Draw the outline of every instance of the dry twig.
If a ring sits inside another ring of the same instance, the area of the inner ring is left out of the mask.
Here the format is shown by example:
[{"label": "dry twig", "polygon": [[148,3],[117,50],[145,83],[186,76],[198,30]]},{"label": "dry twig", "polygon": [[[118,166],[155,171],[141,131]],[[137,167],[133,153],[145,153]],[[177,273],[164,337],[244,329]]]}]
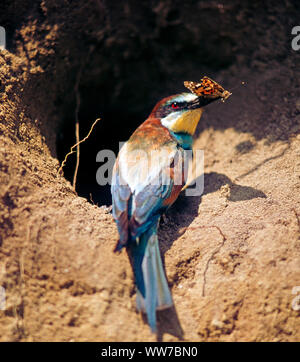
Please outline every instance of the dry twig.
[{"label": "dry twig", "polygon": [[88,139],[90,135],[93,130],[93,129],[96,124],[101,118],[97,118],[92,125],[89,132],[88,132],[87,136],[83,138],[83,139],[79,141],[74,145],[71,147],[70,151],[65,157],[59,169],[58,168],[58,173],[61,173],[64,166],[65,166],[67,159],[71,154],[75,153],[75,150],[74,150],[78,145],[82,143]]}]

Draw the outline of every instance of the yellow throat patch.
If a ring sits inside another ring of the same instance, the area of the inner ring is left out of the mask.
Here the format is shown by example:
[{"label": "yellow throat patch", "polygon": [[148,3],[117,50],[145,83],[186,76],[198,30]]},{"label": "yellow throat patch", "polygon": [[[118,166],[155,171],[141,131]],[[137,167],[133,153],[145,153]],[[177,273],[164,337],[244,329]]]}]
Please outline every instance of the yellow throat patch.
[{"label": "yellow throat patch", "polygon": [[182,116],[175,120],[169,127],[170,130],[176,133],[182,133],[180,132],[186,133],[192,135],[194,135],[197,126],[202,114],[203,110],[202,108],[198,108],[196,109],[187,111],[182,114]]}]

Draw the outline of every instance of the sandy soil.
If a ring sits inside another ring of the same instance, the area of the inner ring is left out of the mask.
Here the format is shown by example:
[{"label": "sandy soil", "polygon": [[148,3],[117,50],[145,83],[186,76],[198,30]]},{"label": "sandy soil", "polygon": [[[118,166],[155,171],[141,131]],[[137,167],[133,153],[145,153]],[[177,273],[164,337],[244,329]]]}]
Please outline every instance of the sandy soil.
[{"label": "sandy soil", "polygon": [[[298,6],[288,2],[277,7],[272,4],[259,12],[255,2],[236,12],[220,12],[225,24],[230,24],[231,17],[236,17],[230,32],[225,34],[235,53],[227,56],[226,43],[222,49],[227,64],[215,62],[217,80],[226,87],[237,85],[244,79],[247,83],[236,90],[226,103],[213,104],[207,108],[198,130],[194,147],[205,152],[204,194],[198,197],[180,197],[160,225],[159,237],[166,270],[176,307],[159,313],[159,340],[168,341],[300,341],[300,312],[291,306],[296,296],[291,290],[300,284],[300,117],[299,55],[292,51],[284,26],[293,22]],[[122,63],[123,48],[105,33],[109,24],[143,24],[145,31],[156,21],[159,37],[164,47],[162,30],[172,32],[182,18],[160,2],[153,10],[151,24],[144,22],[147,6],[139,10],[137,3],[133,2],[136,12],[122,9],[117,11],[103,2],[82,1],[76,9],[67,2],[59,1],[30,3],[26,1],[16,7],[12,1],[1,5],[10,21],[1,20],[8,30],[10,50],[0,52],[0,285],[6,289],[6,309],[0,312],[0,341],[156,341],[143,319],[135,310],[135,292],[132,273],[126,253],[114,254],[113,249],[118,234],[109,208],[96,206],[76,194],[67,180],[57,172],[59,167],[55,146],[59,127],[74,104],[74,82],[82,59],[92,43],[103,45],[103,51],[93,55],[84,86],[90,86],[92,94],[95,80],[99,76],[99,89],[108,81],[102,74],[111,70],[106,51],[110,49],[117,65]],[[170,66],[173,55],[166,50],[164,61],[157,61],[158,72],[163,72],[167,63],[175,75],[182,76],[178,65]],[[181,62],[192,67],[186,79],[199,72],[197,63],[189,63],[189,54]],[[120,97],[122,102],[129,102],[120,90],[125,85],[120,81],[119,93],[113,93],[112,104]],[[82,34],[74,36],[83,20],[88,19]],[[137,70],[145,82],[154,69],[150,63],[150,74]],[[190,5],[183,10],[183,18],[194,11]],[[128,89],[130,75],[120,72]],[[160,92],[156,89],[148,94],[151,102]],[[184,44],[188,26],[179,33]],[[212,6],[207,15],[214,18],[217,10]],[[248,33],[247,23],[257,30]],[[131,112],[141,115],[137,105]],[[172,84],[161,80],[166,89]],[[272,30],[277,29],[279,35],[274,38]],[[205,51],[211,55],[210,46],[206,45]],[[243,45],[250,41],[249,48],[244,50]],[[239,7],[233,0],[228,6]],[[107,28],[99,26],[100,19]],[[128,46],[129,53],[136,50]],[[208,69],[205,61],[202,69]]]}]

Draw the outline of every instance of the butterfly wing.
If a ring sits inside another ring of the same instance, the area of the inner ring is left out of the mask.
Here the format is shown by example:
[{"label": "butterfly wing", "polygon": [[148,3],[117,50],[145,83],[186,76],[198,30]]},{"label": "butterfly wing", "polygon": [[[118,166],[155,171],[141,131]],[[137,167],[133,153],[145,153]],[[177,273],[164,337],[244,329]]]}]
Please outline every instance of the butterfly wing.
[{"label": "butterfly wing", "polygon": [[220,98],[224,100],[228,98],[231,94],[231,93],[227,91],[219,84],[213,80],[206,76],[205,76],[199,81],[201,82],[186,81],[184,82],[184,86],[199,97],[202,97],[206,99],[216,99]]}]

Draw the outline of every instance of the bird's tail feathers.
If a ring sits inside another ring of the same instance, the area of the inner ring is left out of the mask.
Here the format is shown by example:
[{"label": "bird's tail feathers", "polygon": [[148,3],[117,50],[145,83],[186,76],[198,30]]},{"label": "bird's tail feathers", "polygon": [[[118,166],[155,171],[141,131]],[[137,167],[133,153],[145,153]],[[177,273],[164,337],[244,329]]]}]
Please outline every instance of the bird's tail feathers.
[{"label": "bird's tail feathers", "polygon": [[[156,332],[156,310],[166,309],[173,305],[172,297],[168,285],[162,264],[158,243],[157,235],[156,232],[151,234],[151,235],[147,241],[145,251],[141,265],[141,272],[142,272],[144,288],[140,288],[137,282],[138,289],[137,292],[137,309],[140,311],[144,311],[147,315],[148,322],[153,332]],[[145,235],[140,238],[149,237]]]}]

